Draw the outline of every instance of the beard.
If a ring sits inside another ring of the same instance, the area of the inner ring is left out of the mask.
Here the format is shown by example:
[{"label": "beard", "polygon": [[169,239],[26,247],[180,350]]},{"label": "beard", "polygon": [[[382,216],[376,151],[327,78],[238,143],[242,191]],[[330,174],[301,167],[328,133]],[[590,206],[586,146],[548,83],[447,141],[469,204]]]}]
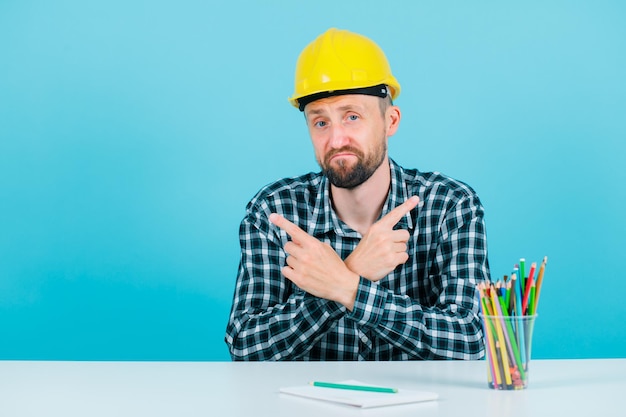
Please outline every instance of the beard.
[{"label": "beard", "polygon": [[[339,188],[352,189],[357,187],[369,179],[384,161],[387,150],[386,141],[383,140],[377,148],[373,152],[366,156],[361,150],[348,146],[329,152],[324,158],[323,162],[318,161],[324,174],[329,180],[331,184]],[[349,152],[357,156],[357,162],[354,164],[350,164],[344,161],[340,161],[332,167],[330,161],[335,154]]]}]

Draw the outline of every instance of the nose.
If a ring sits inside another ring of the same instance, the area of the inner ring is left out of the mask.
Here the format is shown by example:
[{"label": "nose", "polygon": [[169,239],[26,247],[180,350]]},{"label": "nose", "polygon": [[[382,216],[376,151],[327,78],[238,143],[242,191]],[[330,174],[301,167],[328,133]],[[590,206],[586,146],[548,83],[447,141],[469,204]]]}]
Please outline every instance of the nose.
[{"label": "nose", "polygon": [[330,126],[329,133],[329,144],[332,149],[341,148],[349,143],[349,138],[346,131],[345,127],[340,123],[335,123]]}]

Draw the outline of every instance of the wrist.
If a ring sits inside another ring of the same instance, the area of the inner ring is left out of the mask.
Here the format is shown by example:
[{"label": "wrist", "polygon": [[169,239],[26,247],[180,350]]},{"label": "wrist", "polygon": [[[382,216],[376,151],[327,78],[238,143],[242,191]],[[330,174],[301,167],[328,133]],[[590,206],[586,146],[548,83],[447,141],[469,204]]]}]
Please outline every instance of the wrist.
[{"label": "wrist", "polygon": [[345,284],[339,287],[340,292],[338,295],[338,302],[346,307],[349,311],[353,310],[360,281],[360,276],[356,273],[350,270],[343,281]]}]

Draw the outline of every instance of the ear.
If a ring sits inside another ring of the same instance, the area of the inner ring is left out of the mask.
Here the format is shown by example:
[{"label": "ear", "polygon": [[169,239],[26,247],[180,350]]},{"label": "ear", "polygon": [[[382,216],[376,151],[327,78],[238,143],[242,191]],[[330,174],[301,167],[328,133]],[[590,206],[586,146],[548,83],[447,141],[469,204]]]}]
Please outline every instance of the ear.
[{"label": "ear", "polygon": [[394,135],[398,129],[401,117],[401,113],[399,107],[395,106],[389,106],[386,111],[386,125],[387,123],[386,129],[388,137]]}]

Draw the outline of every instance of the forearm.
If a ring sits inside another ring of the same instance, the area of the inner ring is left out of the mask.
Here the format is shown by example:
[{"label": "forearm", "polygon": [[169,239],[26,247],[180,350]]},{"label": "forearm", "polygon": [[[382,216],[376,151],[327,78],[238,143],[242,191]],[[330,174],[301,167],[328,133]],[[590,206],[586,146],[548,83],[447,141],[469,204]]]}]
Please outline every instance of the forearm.
[{"label": "forearm", "polygon": [[369,330],[394,347],[406,353],[409,358],[416,359],[477,359],[482,357],[483,353],[482,331],[478,315],[478,305],[475,298],[468,294],[462,297],[462,302],[458,303],[459,297],[443,295],[434,306],[426,306],[406,295],[397,295],[390,290],[367,280],[363,280],[358,292],[354,310],[347,317],[357,323],[361,328]]},{"label": "forearm", "polygon": [[333,328],[339,318],[345,314],[346,309],[337,303],[312,296],[303,292],[299,292],[290,296],[286,302],[261,309],[243,308],[233,310],[227,329],[226,341],[228,345],[232,359],[239,361],[265,361],[296,360],[305,355],[316,343],[322,337]]}]

